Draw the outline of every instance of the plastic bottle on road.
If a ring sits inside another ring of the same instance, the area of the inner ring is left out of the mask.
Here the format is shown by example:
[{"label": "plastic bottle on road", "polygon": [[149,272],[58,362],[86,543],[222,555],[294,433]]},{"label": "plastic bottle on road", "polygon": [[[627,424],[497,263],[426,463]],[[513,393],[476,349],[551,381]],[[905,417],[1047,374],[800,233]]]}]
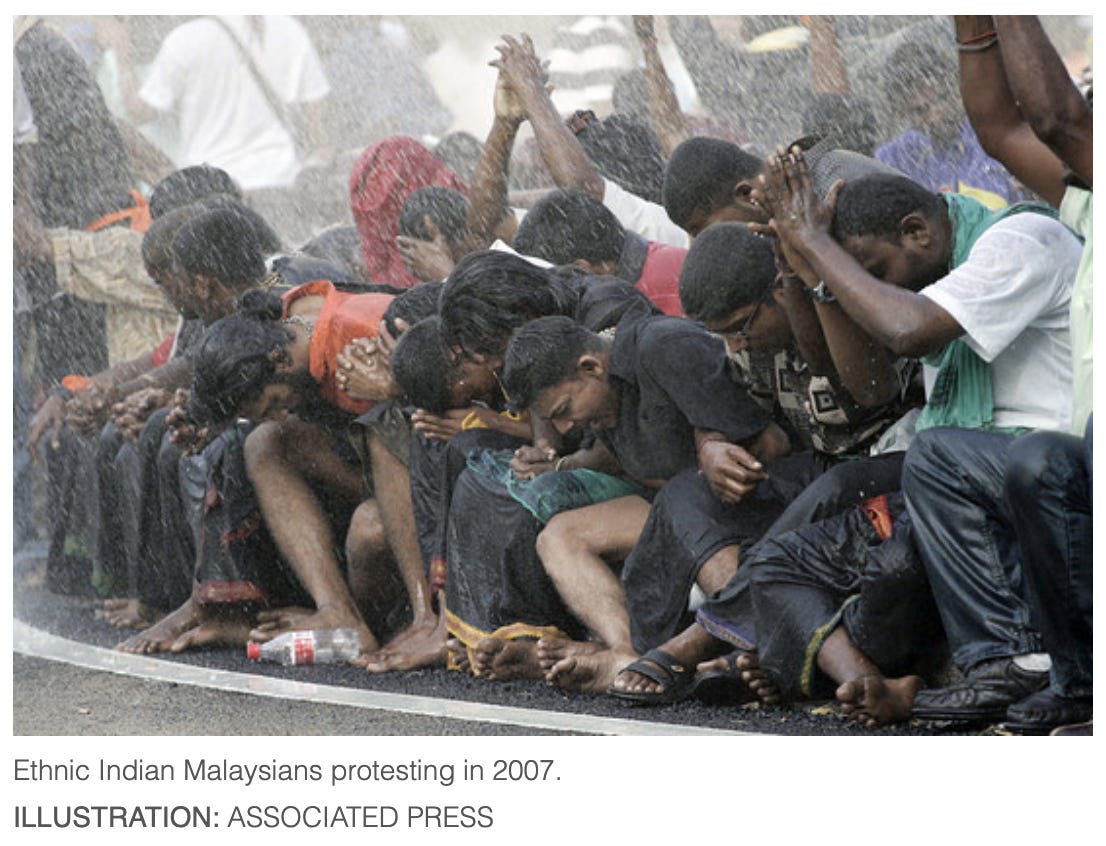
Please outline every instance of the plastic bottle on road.
[{"label": "plastic bottle on road", "polygon": [[286,666],[319,663],[337,663],[346,662],[358,656],[361,648],[359,632],[351,628],[331,630],[311,630],[288,632],[264,643],[252,642],[247,644],[248,659],[272,661]]}]

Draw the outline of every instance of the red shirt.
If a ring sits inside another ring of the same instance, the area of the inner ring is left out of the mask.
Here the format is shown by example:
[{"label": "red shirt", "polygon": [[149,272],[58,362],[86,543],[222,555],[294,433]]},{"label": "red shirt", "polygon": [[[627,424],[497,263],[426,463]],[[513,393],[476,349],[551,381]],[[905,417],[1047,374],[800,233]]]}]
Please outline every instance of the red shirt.
[{"label": "red shirt", "polygon": [[645,259],[640,276],[635,283],[636,287],[650,299],[665,315],[683,316],[679,293],[679,276],[688,250],[683,248],[656,242],[649,242]]},{"label": "red shirt", "polygon": [[323,397],[332,404],[348,412],[362,414],[373,406],[372,402],[354,400],[338,388],[335,379],[337,371],[337,357],[354,339],[377,337],[384,313],[393,299],[394,295],[377,293],[353,294],[337,290],[330,281],[316,280],[288,291],[282,296],[286,316],[292,303],[301,297],[315,295],[324,297],[323,307],[316,320],[311,337],[309,351],[309,367],[312,377],[321,384]]}]

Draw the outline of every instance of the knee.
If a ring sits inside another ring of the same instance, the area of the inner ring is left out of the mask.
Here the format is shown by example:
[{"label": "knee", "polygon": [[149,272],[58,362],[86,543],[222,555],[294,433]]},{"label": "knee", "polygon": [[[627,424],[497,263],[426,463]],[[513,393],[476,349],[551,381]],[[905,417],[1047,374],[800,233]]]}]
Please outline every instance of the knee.
[{"label": "knee", "polygon": [[97,439],[97,457],[99,461],[111,462],[123,443],[123,439],[114,423],[109,421],[102,428]]},{"label": "knee", "polygon": [[902,476],[902,489],[910,494],[928,486],[930,482],[938,479],[933,469],[941,463],[941,429],[928,429],[917,433],[911,443],[903,461]]},{"label": "knee", "polygon": [[572,516],[572,512],[562,512],[551,519],[546,526],[538,535],[536,541],[536,550],[543,563],[554,560],[559,556],[574,555],[586,551],[586,545],[579,527]]},{"label": "knee", "polygon": [[381,548],[388,542],[380,510],[376,500],[370,499],[364,501],[357,507],[352,516],[345,544],[347,561],[354,561],[367,550]]},{"label": "knee", "polygon": [[1014,500],[1035,500],[1042,485],[1042,478],[1049,469],[1053,460],[1053,445],[1048,433],[1030,433],[1020,438],[1012,444],[1004,482],[1006,496]]}]

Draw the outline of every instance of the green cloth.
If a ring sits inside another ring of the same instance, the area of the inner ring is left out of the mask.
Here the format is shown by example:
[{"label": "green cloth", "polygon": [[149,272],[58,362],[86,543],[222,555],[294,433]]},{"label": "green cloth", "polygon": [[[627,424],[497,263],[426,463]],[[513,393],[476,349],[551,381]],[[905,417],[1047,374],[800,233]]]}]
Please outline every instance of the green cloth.
[{"label": "green cloth", "polygon": [[645,494],[643,487],[623,477],[618,477],[586,469],[577,469],[543,473],[530,480],[518,480],[510,466],[513,450],[473,450],[467,458],[467,466],[474,472],[504,485],[511,496],[522,505],[543,525],[559,512],[604,502],[624,496]]},{"label": "green cloth", "polygon": [[[926,358],[926,363],[938,369],[933,387],[915,426],[916,431],[941,426],[1019,433],[1024,429],[994,427],[993,390],[989,365],[975,353],[964,339],[957,338],[945,346],[940,352]],[[941,195],[948,207],[951,226],[951,251],[950,270],[958,267],[967,260],[976,241],[992,225],[1014,214],[1026,212],[1040,213],[1056,218],[1055,210],[1041,203],[1019,203],[993,212],[977,200],[960,194],[946,193]]]}]

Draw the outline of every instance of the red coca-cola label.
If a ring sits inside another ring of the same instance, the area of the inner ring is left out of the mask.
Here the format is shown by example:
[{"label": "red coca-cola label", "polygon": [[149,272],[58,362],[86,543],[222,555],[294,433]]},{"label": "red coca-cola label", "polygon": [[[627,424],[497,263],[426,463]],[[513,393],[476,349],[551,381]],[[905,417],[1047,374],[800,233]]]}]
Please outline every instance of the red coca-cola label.
[{"label": "red coca-cola label", "polygon": [[310,635],[298,636],[293,639],[293,655],[295,664],[310,664],[314,662],[315,652],[314,645],[314,638]]}]

